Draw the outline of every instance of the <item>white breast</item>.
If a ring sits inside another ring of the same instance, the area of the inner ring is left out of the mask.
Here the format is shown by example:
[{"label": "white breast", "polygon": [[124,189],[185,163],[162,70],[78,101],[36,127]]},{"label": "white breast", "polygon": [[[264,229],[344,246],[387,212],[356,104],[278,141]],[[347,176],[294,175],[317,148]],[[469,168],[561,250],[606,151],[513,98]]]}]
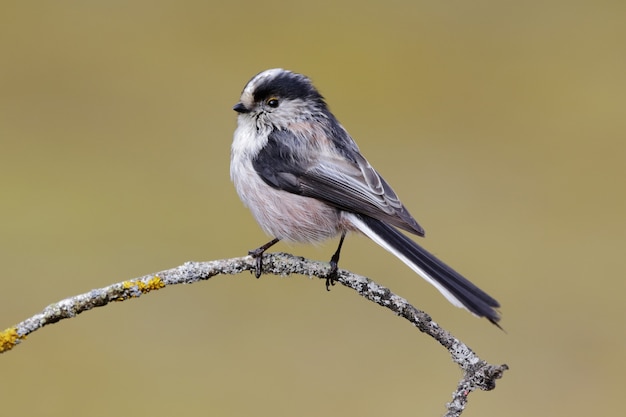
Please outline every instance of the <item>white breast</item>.
[{"label": "white breast", "polygon": [[267,135],[258,135],[255,126],[251,122],[251,118],[240,117],[238,127],[235,133],[231,151],[231,162],[230,173],[238,194],[244,204],[248,207],[263,230],[269,235],[285,241],[307,243],[319,242],[337,236],[341,231],[341,214],[339,210],[320,201],[273,188],[264,182],[258,175],[252,165],[253,158],[267,142]]}]

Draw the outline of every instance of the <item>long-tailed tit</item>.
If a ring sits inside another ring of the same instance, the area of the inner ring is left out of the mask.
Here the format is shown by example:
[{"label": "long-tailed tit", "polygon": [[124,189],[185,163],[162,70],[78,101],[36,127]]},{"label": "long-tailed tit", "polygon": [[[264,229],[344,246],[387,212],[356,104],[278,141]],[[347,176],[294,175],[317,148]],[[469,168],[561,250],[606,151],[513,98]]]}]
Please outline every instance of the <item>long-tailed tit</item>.
[{"label": "long-tailed tit", "polygon": [[341,248],[347,232],[356,231],[364,234],[397,257],[434,286],[455,306],[464,307],[472,313],[497,325],[499,318],[497,301],[403,234],[396,228],[424,237],[424,230],[411,215],[388,184],[361,154],[355,142],[330,111],[324,99],[306,76],[281,69],[270,69],[253,77],[244,88],[240,100],[233,108],[238,114],[238,124],[232,144],[230,174],[240,198],[250,210],[263,230],[275,239],[249,253],[257,259],[256,277],[261,275],[261,261],[264,251],[279,241],[313,243],[340,236],[339,245],[331,260],[331,277],[335,276]]}]

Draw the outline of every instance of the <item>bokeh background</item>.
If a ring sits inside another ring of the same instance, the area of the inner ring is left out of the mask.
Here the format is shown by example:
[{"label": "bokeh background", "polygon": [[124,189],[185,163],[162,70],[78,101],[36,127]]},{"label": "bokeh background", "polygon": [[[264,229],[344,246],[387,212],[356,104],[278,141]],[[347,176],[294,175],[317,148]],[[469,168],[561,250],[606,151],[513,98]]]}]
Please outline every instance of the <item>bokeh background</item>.
[{"label": "bokeh background", "polygon": [[[501,301],[505,333],[451,305],[401,263],[362,236],[348,239],[340,265],[380,282],[424,310],[492,363],[508,363],[511,369],[493,392],[473,394],[466,416],[604,415],[618,412],[624,387],[626,202],[626,3],[622,1],[294,1],[110,1],[0,2],[0,328],[11,326],[60,299],[123,280],[176,266],[188,260],[208,260],[240,256],[267,240],[238,199],[229,179],[229,148],[237,117],[231,109],[246,81],[259,71],[281,66],[310,75],[368,158],[389,181],[428,233],[424,245]],[[284,278],[243,274],[153,293],[138,300],[107,306],[43,329],[0,359],[2,415],[76,416],[91,415],[205,416],[440,415],[461,373],[442,348],[391,313],[338,286],[327,294],[321,281],[296,276]],[[337,242],[317,247],[276,247],[315,259],[328,260]]]}]

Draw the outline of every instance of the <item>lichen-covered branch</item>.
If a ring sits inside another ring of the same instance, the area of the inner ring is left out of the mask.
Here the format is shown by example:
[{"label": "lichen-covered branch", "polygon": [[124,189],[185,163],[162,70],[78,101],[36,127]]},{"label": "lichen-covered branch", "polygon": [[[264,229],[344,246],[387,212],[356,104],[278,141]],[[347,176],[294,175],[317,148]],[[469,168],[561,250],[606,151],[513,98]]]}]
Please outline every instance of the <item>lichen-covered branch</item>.
[{"label": "lichen-covered branch", "polygon": [[[245,257],[203,262],[188,262],[178,267],[122,282],[65,299],[50,305],[41,312],[12,327],[0,332],[0,354],[10,350],[23,341],[28,335],[44,326],[69,318],[96,307],[104,306],[114,301],[123,301],[140,296],[154,290],[177,284],[187,284],[225,274],[238,274],[244,271],[253,271],[255,267],[255,260],[249,256]],[[447,416],[459,416],[467,403],[467,395],[475,389],[490,390],[495,387],[495,382],[508,367],[504,365],[492,365],[482,360],[468,347],[434,322],[428,314],[415,308],[404,299],[396,295],[386,288],[368,279],[345,270],[339,270],[337,278],[339,283],[354,290],[367,299],[389,309],[406,319],[421,331],[434,338],[450,352],[453,361],[459,365],[465,374],[453,395],[453,401],[449,403]],[[267,274],[285,275],[298,274],[326,279],[329,269],[328,263],[313,261],[283,253],[264,254],[263,263],[263,272]]]}]

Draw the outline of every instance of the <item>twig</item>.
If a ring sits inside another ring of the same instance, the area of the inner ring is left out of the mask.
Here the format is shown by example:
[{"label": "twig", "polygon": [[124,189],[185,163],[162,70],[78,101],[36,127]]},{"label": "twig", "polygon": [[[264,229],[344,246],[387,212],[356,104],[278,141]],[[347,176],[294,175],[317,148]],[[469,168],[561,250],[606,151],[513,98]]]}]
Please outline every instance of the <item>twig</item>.
[{"label": "twig", "polygon": [[[203,262],[188,262],[178,267],[122,282],[65,299],[50,305],[41,312],[0,333],[0,354],[10,350],[23,341],[28,335],[44,326],[69,318],[96,307],[104,306],[113,301],[123,301],[138,297],[151,291],[178,284],[188,284],[207,279],[220,274],[238,274],[244,271],[253,271],[256,265],[254,259],[249,256],[245,257]],[[403,298],[396,295],[386,288],[368,279],[345,270],[338,270],[337,279],[341,284],[354,290],[367,299],[389,309],[406,319],[421,331],[431,336],[449,351],[453,361],[459,365],[465,374],[453,394],[453,401],[447,405],[447,417],[459,416],[465,407],[469,393],[477,389],[488,390],[495,388],[495,382],[508,369],[507,365],[492,365],[480,359],[471,349],[433,321],[429,315],[411,305]],[[326,279],[329,269],[328,263],[313,261],[283,253],[264,254],[263,272],[285,276],[293,273]]]}]

